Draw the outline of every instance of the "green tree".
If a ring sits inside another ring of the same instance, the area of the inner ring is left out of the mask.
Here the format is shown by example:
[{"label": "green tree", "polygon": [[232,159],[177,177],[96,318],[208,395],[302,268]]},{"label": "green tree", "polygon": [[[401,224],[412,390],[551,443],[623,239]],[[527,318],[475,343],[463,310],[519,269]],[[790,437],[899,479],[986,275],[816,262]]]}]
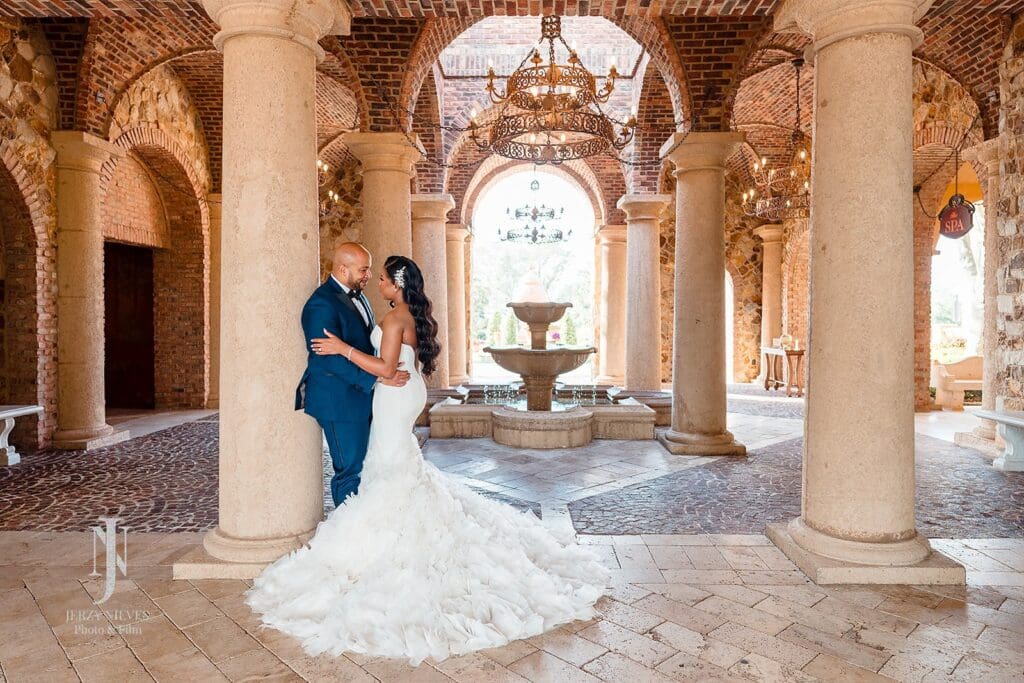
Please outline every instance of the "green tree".
[{"label": "green tree", "polygon": [[488,340],[491,345],[497,345],[500,343],[501,335],[501,312],[496,309],[493,313],[489,328],[489,335]]},{"label": "green tree", "polygon": [[512,346],[517,343],[517,335],[518,329],[517,320],[513,314],[509,313],[507,316],[506,325],[506,336],[505,341],[506,345]]},{"label": "green tree", "polygon": [[570,346],[576,345],[578,342],[577,337],[576,324],[572,315],[567,314],[565,318],[564,327],[564,333],[565,335],[564,344]]}]

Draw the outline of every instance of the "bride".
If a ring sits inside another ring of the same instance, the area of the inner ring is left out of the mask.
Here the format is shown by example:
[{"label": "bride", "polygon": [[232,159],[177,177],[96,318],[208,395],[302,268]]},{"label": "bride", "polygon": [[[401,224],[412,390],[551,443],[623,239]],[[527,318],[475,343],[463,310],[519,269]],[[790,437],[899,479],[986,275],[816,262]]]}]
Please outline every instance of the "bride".
[{"label": "bride", "polygon": [[334,336],[313,341],[320,354],[341,354],[369,373],[387,378],[402,364],[411,376],[405,387],[376,386],[373,398],[373,418],[360,489],[326,517],[308,544],[272,564],[255,581],[246,601],[267,625],[298,638],[309,655],[346,652],[407,659],[415,666],[428,657],[438,660],[531,637],[573,620],[592,618],[595,603],[604,592],[609,574],[593,553],[575,544],[563,545],[533,516],[482,496],[424,461],[412,429],[425,403],[426,390],[421,373],[430,375],[441,350],[436,340],[437,329],[418,265],[404,256],[389,257],[379,278],[379,289],[392,308],[371,335],[378,356],[365,355]]}]

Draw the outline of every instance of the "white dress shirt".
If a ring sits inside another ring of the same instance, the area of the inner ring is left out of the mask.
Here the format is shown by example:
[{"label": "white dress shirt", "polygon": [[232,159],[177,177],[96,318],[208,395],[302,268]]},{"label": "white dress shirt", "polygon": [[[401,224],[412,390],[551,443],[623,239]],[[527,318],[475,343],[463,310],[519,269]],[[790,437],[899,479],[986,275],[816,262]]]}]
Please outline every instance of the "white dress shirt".
[{"label": "white dress shirt", "polygon": [[[361,294],[358,296],[351,299],[356,304],[356,308],[367,326],[370,324],[369,315],[367,311]],[[352,291],[349,287],[342,283],[331,273],[331,278],[340,286],[347,296]]]}]

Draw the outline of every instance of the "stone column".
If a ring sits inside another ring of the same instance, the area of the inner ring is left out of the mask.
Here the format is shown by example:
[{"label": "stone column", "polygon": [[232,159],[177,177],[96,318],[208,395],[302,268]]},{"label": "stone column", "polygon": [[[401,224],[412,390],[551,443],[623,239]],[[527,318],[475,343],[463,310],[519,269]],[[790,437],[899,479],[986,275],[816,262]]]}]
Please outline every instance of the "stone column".
[{"label": "stone column", "polygon": [[212,193],[207,196],[209,211],[209,242],[210,246],[209,263],[209,318],[210,322],[209,361],[209,386],[207,408],[219,408],[220,370],[220,329],[221,273],[222,197],[221,193]]},{"label": "stone column", "polygon": [[[761,340],[761,346],[771,346],[774,339],[782,335],[782,246],[783,226],[779,224],[765,224],[754,230],[754,234],[761,239],[763,244]],[[762,373],[766,372],[764,367]]]},{"label": "stone column", "polygon": [[631,194],[621,197],[616,206],[626,214],[627,229],[626,264],[626,295],[625,388],[627,392],[661,391],[660,311],[660,258],[659,219],[671,197],[663,194]]},{"label": "stone column", "polygon": [[815,64],[815,101],[829,105],[816,107],[813,135],[814,185],[811,196],[810,369],[803,468],[802,516],[787,525],[769,525],[770,538],[817,583],[964,583],[964,569],[939,556],[930,557],[929,542],[916,531],[914,503],[914,331],[912,149],[912,53],[923,34],[914,24],[930,3],[916,0],[788,0],[776,11],[775,30],[801,30],[812,35]]},{"label": "stone column", "polygon": [[411,182],[415,165],[423,157],[423,150],[414,133],[407,137],[405,133],[360,132],[345,134],[344,142],[360,162],[363,181],[361,201],[363,207],[362,242],[371,254],[375,277],[367,288],[367,295],[378,321],[389,309],[379,292],[376,280],[386,258],[392,255],[412,256]]},{"label": "stone column", "polygon": [[743,133],[713,132],[707,133],[673,134],[662,148],[662,155],[674,163],[676,182],[676,220],[673,363],[673,401],[671,429],[660,438],[671,453],[701,455],[745,455],[745,449],[726,428],[725,270],[724,217],[725,195],[725,161],[743,142]]},{"label": "stone column", "polygon": [[411,196],[412,228],[412,258],[419,265],[424,277],[426,294],[433,304],[432,311],[438,326],[438,340],[442,351],[438,358],[435,372],[425,380],[428,389],[440,389],[449,387],[449,347],[447,242],[446,235],[446,215],[454,206],[454,200],[450,194],[419,194]]},{"label": "stone column", "polygon": [[204,537],[205,554],[185,558],[174,566],[174,578],[251,577],[266,563],[304,544],[322,517],[322,435],[313,418],[293,409],[295,388],[305,368],[307,355],[298,317],[305,300],[318,283],[319,259],[316,166],[315,67],[324,54],[316,41],[326,33],[347,33],[350,17],[344,3],[316,0],[297,4],[291,0],[203,0],[206,11],[221,28],[213,43],[224,54],[223,133],[220,414],[218,526]]},{"label": "stone column", "polygon": [[57,216],[58,350],[57,430],[53,435],[53,446],[60,449],[81,450],[97,448],[128,439],[128,431],[115,431],[105,420],[104,244],[102,228],[103,192],[100,171],[104,163],[125,156],[123,149],[90,134],[72,131],[57,131],[52,134],[51,141],[57,153]]},{"label": "stone column", "polygon": [[469,380],[467,368],[467,338],[465,276],[466,261],[465,256],[465,246],[469,233],[464,224],[446,224],[447,267],[448,279],[448,343],[449,382],[453,386],[461,385]]},{"label": "stone column", "polygon": [[599,373],[595,380],[599,384],[623,385],[625,377],[625,361],[627,325],[626,320],[627,290],[630,279],[627,263],[627,230],[625,225],[603,225],[598,232],[600,247],[600,274],[601,288],[599,300],[600,329],[599,348]]}]

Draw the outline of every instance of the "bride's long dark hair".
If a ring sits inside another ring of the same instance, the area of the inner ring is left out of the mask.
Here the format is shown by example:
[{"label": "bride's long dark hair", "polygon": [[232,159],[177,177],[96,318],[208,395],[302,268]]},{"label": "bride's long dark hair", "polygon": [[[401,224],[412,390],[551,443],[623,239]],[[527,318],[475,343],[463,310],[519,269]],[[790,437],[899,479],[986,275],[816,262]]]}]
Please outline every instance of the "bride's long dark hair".
[{"label": "bride's long dark hair", "polygon": [[[432,314],[432,303],[425,294],[423,276],[417,264],[405,256],[393,255],[385,259],[384,268],[392,282],[398,286],[398,280],[402,281],[403,298],[414,318],[418,347],[417,356],[422,366],[422,374],[430,375],[436,370],[436,360],[442,350],[437,340],[438,325]],[[403,271],[401,276],[398,275],[399,271]]]}]

